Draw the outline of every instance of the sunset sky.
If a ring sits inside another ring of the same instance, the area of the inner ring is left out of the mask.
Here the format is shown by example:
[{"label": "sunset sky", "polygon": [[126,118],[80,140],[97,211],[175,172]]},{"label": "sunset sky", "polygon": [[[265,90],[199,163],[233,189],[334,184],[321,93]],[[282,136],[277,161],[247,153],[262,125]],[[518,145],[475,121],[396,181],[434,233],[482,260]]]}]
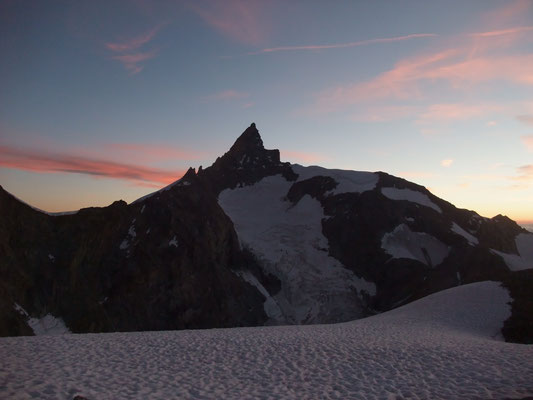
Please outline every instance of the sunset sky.
[{"label": "sunset sky", "polygon": [[188,167],[208,166],[224,153],[249,124],[255,121],[267,148],[279,148],[283,160],[306,165],[318,164],[330,168],[388,172],[426,186],[430,191],[452,203],[490,217],[501,213],[521,222],[533,221],[533,1],[325,1],[227,0],[223,1],[135,0],[38,1],[6,0],[0,1],[0,185],[24,201],[43,210],[55,212],[109,204],[118,199],[132,201],[179,178]]}]

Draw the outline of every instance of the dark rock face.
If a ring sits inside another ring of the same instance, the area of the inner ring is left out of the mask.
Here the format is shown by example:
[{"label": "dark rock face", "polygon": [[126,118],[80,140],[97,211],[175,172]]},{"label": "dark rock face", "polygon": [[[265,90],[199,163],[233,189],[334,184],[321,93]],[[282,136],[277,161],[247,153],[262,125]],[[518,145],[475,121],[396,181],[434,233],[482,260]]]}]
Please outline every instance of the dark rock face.
[{"label": "dark rock face", "polygon": [[[219,205],[218,196],[223,191],[253,186],[266,177],[281,176],[288,182],[288,191],[281,194],[289,206],[296,206],[307,196],[318,202],[323,211],[320,234],[327,239],[328,248],[320,248],[357,277],[375,285],[376,293],[354,297],[354,304],[344,303],[343,308],[363,307],[366,315],[387,310],[450,287],[483,280],[501,281],[513,296],[512,315],[502,331],[508,340],[531,343],[533,339],[533,310],[529,294],[533,287],[532,269],[511,271],[497,251],[509,254],[518,254],[515,238],[526,231],[506,217],[483,218],[472,211],[459,209],[432,194],[423,187],[382,172],[375,173],[375,187],[358,192],[334,192],[340,183],[324,172],[303,180],[290,164],[281,162],[278,150],[266,150],[256,127],[253,123],[237,140],[233,146],[209,168],[189,171],[176,183],[129,205],[119,200],[108,207],[84,209],[73,215],[50,216],[32,209],[0,188],[0,336],[33,334],[21,309],[36,318],[49,314],[61,318],[72,332],[97,332],[205,328],[261,325],[268,321],[266,299],[273,300],[286,285],[250,248],[240,246],[234,223]],[[390,253],[405,247],[409,252],[393,257]],[[328,293],[324,293],[324,308],[328,307]],[[337,301],[335,312],[343,316]]]},{"label": "dark rock face", "polygon": [[2,280],[0,287],[2,309],[0,316],[0,335],[31,334],[22,315],[13,308],[16,302],[32,316],[39,317],[49,314],[61,317],[72,332],[97,332],[202,328],[261,325],[265,319],[262,305],[264,297],[232,272],[251,260],[243,258],[231,222],[219,207],[214,196],[198,182],[192,183],[190,179],[196,176],[193,171],[185,180],[138,203],[129,205],[122,201],[105,208],[84,209],[73,215],[54,217],[40,213],[21,203],[4,191],[0,190],[0,208],[7,211],[0,218],[0,252]]}]

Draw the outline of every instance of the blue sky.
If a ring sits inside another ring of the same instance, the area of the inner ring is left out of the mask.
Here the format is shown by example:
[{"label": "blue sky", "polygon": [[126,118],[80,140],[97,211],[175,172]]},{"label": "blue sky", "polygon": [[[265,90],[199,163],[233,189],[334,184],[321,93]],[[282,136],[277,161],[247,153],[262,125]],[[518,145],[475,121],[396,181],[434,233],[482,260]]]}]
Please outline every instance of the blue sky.
[{"label": "blue sky", "polygon": [[188,166],[208,166],[231,146],[236,137],[252,122],[256,122],[267,148],[279,148],[285,161],[339,168],[388,172],[424,185],[447,201],[489,217],[502,213],[520,221],[533,220],[533,69],[533,1],[372,1],[205,1],[6,1],[0,3],[0,163],[0,185],[21,199],[47,211],[65,211],[90,206],[104,206],[119,198],[129,202],[178,178]]}]

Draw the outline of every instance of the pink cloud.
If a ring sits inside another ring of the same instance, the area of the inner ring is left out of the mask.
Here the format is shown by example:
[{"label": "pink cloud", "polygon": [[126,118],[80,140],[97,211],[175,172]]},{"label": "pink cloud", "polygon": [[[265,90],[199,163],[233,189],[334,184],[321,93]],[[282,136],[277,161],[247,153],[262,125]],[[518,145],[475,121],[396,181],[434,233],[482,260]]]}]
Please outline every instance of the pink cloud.
[{"label": "pink cloud", "polygon": [[418,116],[417,123],[421,124],[425,124],[439,122],[447,122],[459,120],[463,120],[503,111],[504,107],[498,105],[486,104],[481,104],[471,105],[459,103],[452,103],[450,104],[437,104],[431,105],[422,113]]},{"label": "pink cloud", "polygon": [[141,52],[142,53],[129,54],[113,56],[112,58],[121,62],[124,66],[132,75],[136,74],[141,72],[145,67],[138,64],[142,62],[153,58],[157,55],[157,51],[153,50],[155,51]]},{"label": "pink cloud", "polygon": [[444,65],[437,66],[433,69],[429,69],[422,71],[423,75],[420,79],[440,79],[445,80],[455,86],[459,86],[463,84],[476,84],[493,80],[506,80],[514,83],[532,85],[533,83],[533,70],[528,66],[533,65],[533,54],[526,54],[524,55],[514,55],[495,57],[484,57],[461,60]]},{"label": "pink cloud", "polygon": [[227,90],[206,96],[205,95],[204,100],[209,101],[224,101],[241,99],[249,97],[249,93],[241,92],[235,90],[229,89],[231,90]]},{"label": "pink cloud", "polygon": [[224,35],[238,42],[255,45],[263,43],[270,29],[267,22],[268,18],[265,14],[267,2],[256,0],[226,0],[222,1],[203,2],[203,6],[197,2],[191,8],[210,26]]},{"label": "pink cloud", "polygon": [[448,83],[452,88],[460,89],[494,80],[504,80],[521,85],[533,85],[533,71],[530,67],[533,63],[533,54],[484,57],[471,57],[467,48],[451,48],[439,52],[418,56],[400,61],[391,69],[368,81],[345,86],[339,86],[325,90],[317,94],[312,112],[328,112],[335,111],[356,103],[382,99],[392,99],[409,100],[423,98],[423,84],[441,81]]},{"label": "pink cloud", "polygon": [[368,81],[346,86],[340,86],[323,91],[316,96],[315,111],[322,112],[330,112],[355,103],[385,98],[408,99],[419,98],[421,94],[420,90],[416,84],[424,76],[424,72],[431,69],[448,60],[457,54],[456,50],[451,49],[441,52],[417,57],[400,61],[394,68],[379,75],[375,78]]},{"label": "pink cloud", "polygon": [[485,25],[494,26],[501,26],[525,19],[531,16],[530,11],[533,3],[529,0],[520,0],[516,1],[510,1],[502,2],[503,6],[499,8],[488,11],[482,16],[482,20]]},{"label": "pink cloud", "polygon": [[156,35],[163,26],[164,25],[159,25],[149,31],[138,36],[133,38],[128,39],[124,41],[118,42],[110,42],[104,44],[110,50],[117,52],[128,52],[136,50],[145,44],[151,41]]},{"label": "pink cloud", "polygon": [[141,47],[149,43],[166,24],[159,24],[154,28],[147,32],[131,39],[120,42],[111,42],[104,44],[108,49],[119,54],[112,57],[113,59],[121,62],[131,75],[135,75],[143,70],[145,67],[139,64],[153,58],[158,54],[158,51],[153,49],[144,51],[138,51]]},{"label": "pink cloud", "polygon": [[521,122],[526,124],[529,125],[533,125],[533,115],[518,115],[516,118]]},{"label": "pink cloud", "polygon": [[530,152],[533,152],[533,135],[528,135],[526,136],[522,136],[522,141],[527,148]]},{"label": "pink cloud", "polygon": [[254,55],[268,53],[287,51],[313,51],[327,49],[334,49],[355,47],[373,44],[397,42],[417,38],[424,38],[437,36],[436,34],[428,33],[424,33],[420,34],[415,34],[386,38],[380,38],[358,41],[354,42],[325,45],[314,45],[292,46],[283,46],[263,49],[256,52],[250,52],[249,55]]},{"label": "pink cloud", "polygon": [[327,157],[323,155],[317,153],[307,152],[296,151],[284,150],[280,150],[281,158],[299,161],[307,164],[319,162],[327,159]]},{"label": "pink cloud", "polygon": [[491,28],[472,33],[441,38],[440,47],[433,51],[401,59],[391,68],[366,81],[337,85],[316,93],[314,103],[307,109],[311,113],[323,113],[339,111],[356,104],[378,102],[385,100],[427,100],[428,94],[432,93],[435,86],[439,84],[439,89],[467,91],[484,83],[485,90],[489,90],[488,82],[506,82],[518,86],[533,85],[533,54],[516,45],[531,39],[533,28],[530,20],[523,24],[524,17],[530,13],[533,2],[529,1],[505,2],[505,6],[487,13],[482,17],[483,25]]},{"label": "pink cloud", "polygon": [[517,168],[518,176],[513,177],[514,180],[525,181],[532,181],[533,179],[533,165],[529,164],[531,165],[525,165]]},{"label": "pink cloud", "polygon": [[88,175],[96,177],[120,179],[131,181],[135,185],[140,184],[165,185],[174,181],[184,174],[185,170],[170,170],[154,168],[134,164],[122,163],[90,157],[73,155],[45,153],[41,151],[23,149],[7,146],[0,146],[0,166],[10,168],[42,173],[75,173]]},{"label": "pink cloud", "polygon": [[524,26],[520,27],[516,27],[505,29],[490,31],[475,33],[471,34],[472,36],[479,37],[488,37],[492,38],[497,36],[512,35],[533,31],[533,26]]}]

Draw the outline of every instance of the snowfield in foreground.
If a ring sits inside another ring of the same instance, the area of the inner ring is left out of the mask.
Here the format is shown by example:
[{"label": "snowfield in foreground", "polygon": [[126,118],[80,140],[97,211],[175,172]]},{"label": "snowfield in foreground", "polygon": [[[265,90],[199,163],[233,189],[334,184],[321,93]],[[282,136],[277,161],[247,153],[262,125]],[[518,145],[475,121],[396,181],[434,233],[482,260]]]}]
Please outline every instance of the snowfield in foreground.
[{"label": "snowfield in foreground", "polygon": [[342,324],[201,330],[189,331],[96,334],[5,338],[0,338],[0,398],[72,399],[77,393],[89,399],[166,399],[189,398],[209,399],[276,398],[305,399],[490,399],[517,398],[533,395],[533,346],[505,343],[498,336],[503,322],[510,314],[508,293],[495,282],[481,282],[447,290],[381,315]]}]

